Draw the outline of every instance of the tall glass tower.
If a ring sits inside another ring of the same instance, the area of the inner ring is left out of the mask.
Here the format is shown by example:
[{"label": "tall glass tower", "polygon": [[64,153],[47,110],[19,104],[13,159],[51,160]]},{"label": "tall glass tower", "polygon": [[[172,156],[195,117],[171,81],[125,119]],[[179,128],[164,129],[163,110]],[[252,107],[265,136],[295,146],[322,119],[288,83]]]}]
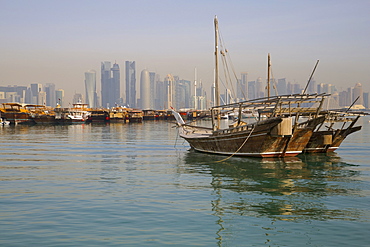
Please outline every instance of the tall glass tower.
[{"label": "tall glass tower", "polygon": [[111,69],[111,85],[110,96],[110,100],[109,102],[111,107],[115,106],[116,104],[120,103],[120,69],[118,64],[116,63],[114,63],[112,68]]},{"label": "tall glass tower", "polygon": [[57,102],[60,107],[64,107],[64,91],[63,89],[59,89],[55,91],[56,98]]},{"label": "tall glass tower", "polygon": [[118,64],[116,63],[113,64],[113,67],[111,67],[111,62],[106,61],[101,63],[101,90],[102,106],[107,108],[114,107],[120,100],[120,69]]},{"label": "tall glass tower", "polygon": [[149,70],[145,69],[143,71],[142,69],[140,80],[140,96],[141,108],[144,109],[151,109],[152,107],[151,102],[151,97],[150,78]]},{"label": "tall glass tower", "polygon": [[56,105],[57,104],[55,90],[55,84],[51,83],[47,83],[45,87],[46,99],[46,105],[54,108]]},{"label": "tall glass tower", "polygon": [[94,70],[90,70],[86,72],[85,73],[85,85],[86,99],[86,103],[90,106],[88,107],[93,108],[97,107],[97,103],[96,86],[96,71]]},{"label": "tall glass tower", "polygon": [[125,65],[126,81],[126,104],[130,107],[135,108],[136,106],[136,74],[135,61],[126,61]]},{"label": "tall glass tower", "polygon": [[111,67],[111,63],[107,61],[101,63],[101,92],[102,106],[105,107],[109,107],[109,93],[111,86],[111,70],[110,72]]}]

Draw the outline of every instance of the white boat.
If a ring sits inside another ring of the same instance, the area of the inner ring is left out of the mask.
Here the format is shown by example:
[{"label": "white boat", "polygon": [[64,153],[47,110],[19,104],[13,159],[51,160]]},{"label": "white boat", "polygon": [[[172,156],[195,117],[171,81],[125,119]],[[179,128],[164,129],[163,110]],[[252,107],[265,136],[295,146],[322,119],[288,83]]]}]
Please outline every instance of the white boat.
[{"label": "white boat", "polygon": [[10,125],[10,121],[8,121],[4,118],[1,116],[1,110],[0,112],[0,126]]},{"label": "white boat", "polygon": [[71,120],[72,123],[82,123],[86,122],[86,121],[91,114],[88,110],[87,108],[88,104],[84,104],[79,102],[72,105],[74,106],[68,110],[67,118]]}]

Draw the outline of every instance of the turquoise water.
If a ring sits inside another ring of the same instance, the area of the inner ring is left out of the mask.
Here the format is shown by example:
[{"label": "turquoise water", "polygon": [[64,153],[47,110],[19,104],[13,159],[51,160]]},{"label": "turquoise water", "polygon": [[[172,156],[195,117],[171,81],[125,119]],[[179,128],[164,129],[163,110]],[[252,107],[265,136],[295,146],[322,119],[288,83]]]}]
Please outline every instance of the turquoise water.
[{"label": "turquoise water", "polygon": [[336,153],[328,155],[304,155],[287,159],[232,158],[222,161],[225,157],[198,153],[189,150],[188,144],[178,137],[176,128],[169,122],[146,122],[139,124],[80,125],[58,126],[1,126],[0,164],[0,246],[259,246],[370,246],[367,237],[370,232],[370,124],[368,118],[363,118],[363,130],[348,137]]}]

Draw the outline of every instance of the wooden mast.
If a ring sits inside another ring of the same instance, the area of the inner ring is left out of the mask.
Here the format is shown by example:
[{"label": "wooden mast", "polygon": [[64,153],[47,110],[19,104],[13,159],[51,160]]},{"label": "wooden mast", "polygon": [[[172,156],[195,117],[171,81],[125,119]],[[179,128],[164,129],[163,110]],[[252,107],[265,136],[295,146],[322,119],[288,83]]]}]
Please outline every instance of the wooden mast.
[{"label": "wooden mast", "polygon": [[[219,49],[218,46],[219,35],[218,28],[218,20],[216,15],[214,19],[215,35],[215,106],[220,106],[220,102],[219,85],[219,77],[218,58]],[[214,130],[216,130],[220,128],[220,113],[218,108],[216,111],[217,123],[215,127],[214,125]]]},{"label": "wooden mast", "polygon": [[271,65],[270,58],[270,53],[268,53],[268,68],[267,83],[267,95],[269,100],[270,96],[270,71],[271,67],[270,69]]},{"label": "wooden mast", "polygon": [[219,76],[218,59],[218,51],[219,53],[218,46],[218,38],[219,40],[218,34],[218,22],[217,17],[216,15],[214,19],[215,33],[215,96],[216,94],[215,102],[215,106],[219,106],[220,105],[219,88]]}]

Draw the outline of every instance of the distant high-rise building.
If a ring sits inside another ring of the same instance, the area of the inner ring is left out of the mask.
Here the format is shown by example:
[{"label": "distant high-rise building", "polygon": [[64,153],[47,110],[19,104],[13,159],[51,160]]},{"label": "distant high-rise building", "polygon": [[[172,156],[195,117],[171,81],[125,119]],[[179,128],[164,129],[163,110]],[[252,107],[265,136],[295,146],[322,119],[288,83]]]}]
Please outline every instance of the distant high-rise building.
[{"label": "distant high-rise building", "polygon": [[187,80],[178,80],[176,83],[176,103],[175,105],[177,109],[179,109],[190,108],[191,90],[191,82]]},{"label": "distant high-rise building", "polygon": [[[270,93],[269,95],[267,90],[268,90],[267,85],[266,87],[266,91],[265,89],[266,95],[267,97],[268,95],[272,96],[276,95],[277,88],[276,87],[276,82],[275,78],[270,78],[269,89],[270,89]],[[266,86],[267,84],[267,79],[266,81]]]},{"label": "distant high-rise building", "polygon": [[215,83],[213,83],[211,87],[211,107],[214,107],[215,106],[216,96],[216,92]]},{"label": "distant high-rise building", "polygon": [[32,94],[31,97],[31,102],[29,103],[34,104],[38,104],[38,100],[39,92],[43,91],[42,90],[42,84],[36,83],[32,83],[34,84],[30,84],[31,94]]},{"label": "distant high-rise building", "polygon": [[75,93],[73,97],[73,104],[80,103],[84,103],[84,99],[82,94],[80,93]]},{"label": "distant high-rise building", "polygon": [[38,94],[37,99],[37,105],[41,105],[46,106],[46,96],[47,98],[46,92],[42,91],[41,90]]},{"label": "distant high-rise building", "polygon": [[243,101],[247,99],[248,92],[247,91],[248,87],[246,86],[248,85],[247,82],[248,74],[247,72],[243,72],[242,74],[241,72],[241,78],[242,79],[238,80],[239,86],[238,84],[236,91],[237,89],[237,98],[241,101]]},{"label": "distant high-rise building", "polygon": [[113,64],[113,67],[111,67],[111,63],[107,61],[101,63],[101,90],[102,106],[107,108],[112,107],[116,104],[120,102],[120,71],[119,66],[117,63]]},{"label": "distant high-rise building", "polygon": [[96,108],[97,106],[97,102],[96,83],[96,71],[94,70],[90,70],[86,72],[85,73],[85,86],[86,98],[86,102],[89,106],[91,108]]},{"label": "distant high-rise building", "polygon": [[347,96],[348,92],[346,91],[341,91],[343,92],[339,92],[339,106],[342,107],[348,106],[350,105],[347,100],[348,98],[348,94]]},{"label": "distant high-rise building", "polygon": [[[261,98],[265,96],[264,90],[265,86],[263,82],[261,77],[258,77],[256,81],[255,82],[254,90],[253,94],[256,96],[253,98]],[[249,87],[248,85],[248,89],[249,91]]]},{"label": "distant high-rise building", "polygon": [[312,78],[308,86],[307,91],[306,93],[311,94],[316,93],[316,81]]},{"label": "distant high-rise building", "polygon": [[166,94],[165,109],[169,109],[170,107],[174,107],[175,97],[175,78],[170,74],[169,74],[165,77],[164,82],[165,87],[166,85]]},{"label": "distant high-rise building", "polygon": [[[16,86],[0,86],[0,92],[4,93],[2,94],[3,100],[2,98],[1,103],[14,102],[22,103],[26,103],[31,104],[31,100],[27,101],[26,96],[27,95],[26,93],[28,88],[25,86],[18,86],[14,85]],[[12,92],[14,94],[9,94]],[[29,91],[30,93],[30,88]],[[6,96],[8,95],[9,97]],[[31,98],[30,96],[29,99]]]},{"label": "distant high-rise building", "polygon": [[294,83],[296,84],[292,84],[292,88],[293,92],[291,93],[295,94],[299,94],[302,93],[303,90],[300,84],[298,83]]},{"label": "distant high-rise building", "polygon": [[353,89],[353,100],[356,100],[358,97],[358,99],[355,104],[358,105],[363,105],[364,101],[363,103],[363,91],[361,83],[357,83]]},{"label": "distant high-rise building", "polygon": [[109,92],[111,88],[111,63],[107,61],[101,63],[101,94],[102,106],[105,107],[110,107],[109,103],[110,99],[109,98],[110,94]]},{"label": "distant high-rise building", "polygon": [[125,65],[126,85],[126,103],[128,106],[133,108],[136,107],[136,72],[135,61],[126,61]]},{"label": "distant high-rise building", "polygon": [[363,104],[365,108],[369,109],[369,103],[370,103],[369,99],[370,101],[369,96],[369,92],[364,92],[363,94],[363,98],[364,104]]},{"label": "distant high-rise building", "polygon": [[165,109],[166,90],[166,87],[163,80],[162,82],[159,77],[159,75],[156,79],[156,90],[155,109]]},{"label": "distant high-rise building", "polygon": [[111,108],[112,107],[116,105],[116,104],[121,103],[120,90],[121,92],[120,85],[120,69],[118,64],[116,63],[114,63],[112,68],[111,69],[111,83],[110,98],[111,98],[109,102]]},{"label": "distant high-rise building", "polygon": [[152,108],[155,108],[155,99],[157,98],[156,91],[156,73],[154,72],[149,72],[150,84],[150,90],[151,100],[150,104]]},{"label": "distant high-rise building", "polygon": [[319,94],[323,93],[327,93],[325,90],[325,84],[323,83],[319,83],[321,84],[317,84],[317,93]]},{"label": "distant high-rise building", "polygon": [[56,98],[55,91],[55,84],[51,83],[47,83],[45,87],[46,99],[46,105],[54,108],[56,106],[57,102],[55,96]]},{"label": "distant high-rise building", "polygon": [[140,103],[141,101],[140,107],[143,109],[150,109],[152,108],[151,101],[151,95],[152,97],[150,90],[151,92],[150,83],[150,75],[148,70],[147,69],[143,69],[145,70],[142,70],[140,78]]},{"label": "distant high-rise building", "polygon": [[277,88],[278,94],[281,95],[286,95],[287,93],[287,87],[286,78],[280,78],[282,79],[278,79]]},{"label": "distant high-rise building", "polygon": [[56,93],[56,97],[57,103],[60,107],[64,107],[64,91],[63,89],[59,89],[54,93]]},{"label": "distant high-rise building", "polygon": [[251,100],[257,98],[256,91],[256,81],[249,81],[248,84],[248,99]]}]

